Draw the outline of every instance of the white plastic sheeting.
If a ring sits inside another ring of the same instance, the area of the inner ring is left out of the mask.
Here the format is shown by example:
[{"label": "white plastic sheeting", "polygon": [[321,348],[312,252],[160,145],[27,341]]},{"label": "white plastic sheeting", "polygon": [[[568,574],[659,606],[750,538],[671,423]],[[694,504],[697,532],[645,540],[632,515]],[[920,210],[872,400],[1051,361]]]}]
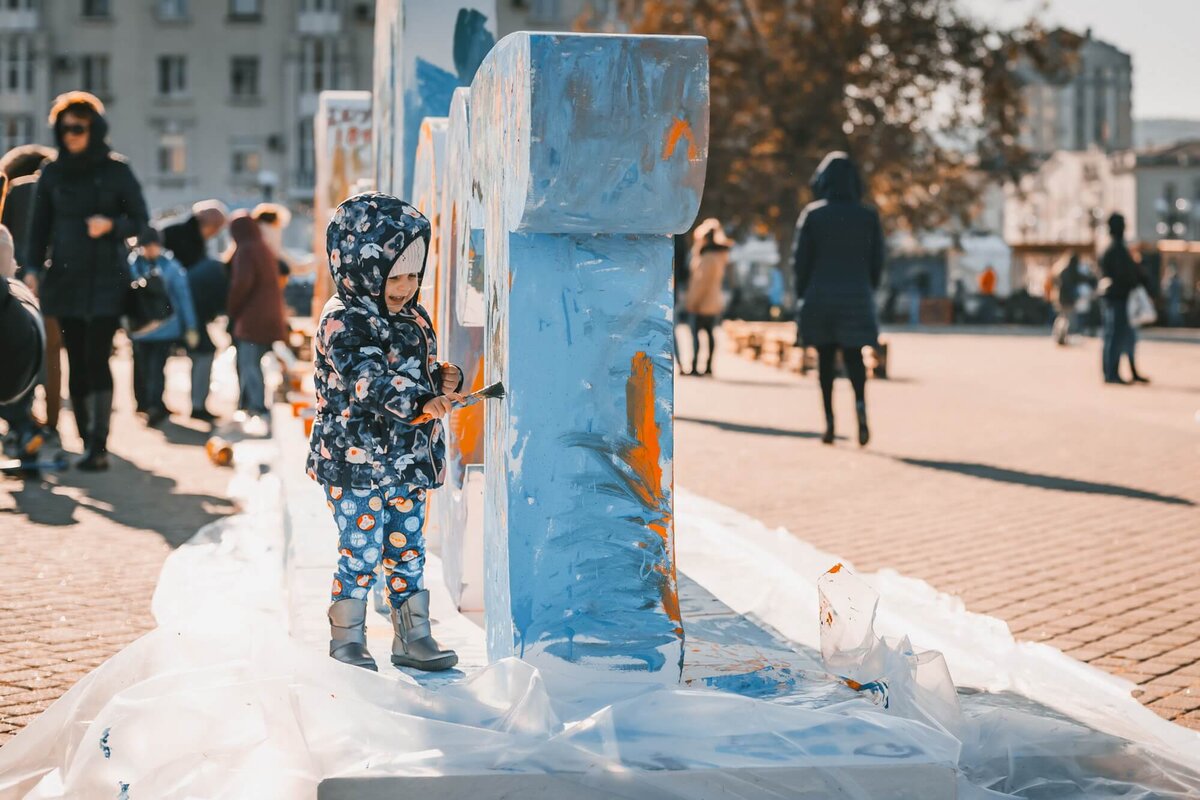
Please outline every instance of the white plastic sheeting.
[{"label": "white plastic sheeting", "polygon": [[[575,683],[572,692],[518,660],[501,661],[452,681],[424,686],[394,669],[374,674],[336,664],[318,646],[287,636],[279,484],[273,474],[256,474],[272,443],[240,444],[235,492],[245,512],[207,527],[167,559],[153,605],[160,626],[96,669],[0,751],[0,798],[314,798],[320,780],[334,776],[573,775],[578,786],[600,785],[599,777],[621,773],[624,798],[693,796],[656,781],[665,772],[709,770],[708,792],[725,797],[809,797],[839,792],[848,797],[1195,797],[1200,790],[1200,737],[1150,716],[1111,679],[1043,648],[1014,644],[1005,630],[918,583],[890,575],[869,576],[887,601],[876,621],[873,591],[845,570],[819,578],[836,560],[714,503],[682,493],[677,499],[680,565],[724,606],[755,620],[797,649],[820,647],[831,672],[868,687],[857,695],[767,664],[740,684],[751,697],[709,688],[668,689],[608,682]],[[885,630],[938,631],[946,659],[876,635],[875,621]],[[961,667],[974,686],[1008,693],[966,693],[949,682]],[[763,770],[750,782],[737,770]],[[791,782],[771,783],[772,768]]]}]

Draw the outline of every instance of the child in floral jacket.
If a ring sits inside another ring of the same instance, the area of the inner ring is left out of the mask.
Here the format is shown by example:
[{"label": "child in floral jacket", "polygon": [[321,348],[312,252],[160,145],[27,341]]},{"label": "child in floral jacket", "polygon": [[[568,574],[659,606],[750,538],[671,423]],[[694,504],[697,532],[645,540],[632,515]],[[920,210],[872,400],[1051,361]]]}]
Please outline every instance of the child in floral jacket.
[{"label": "child in floral jacket", "polygon": [[339,558],[332,586],[330,655],[339,661],[372,670],[378,669],[365,644],[366,599],[382,563],[394,630],[391,663],[426,670],[445,670],[458,663],[455,652],[439,648],[429,629],[429,593],[423,589],[425,496],[443,483],[445,443],[441,420],[461,398],[462,371],[436,360],[436,340],[429,316],[418,300],[430,235],[430,222],[410,204],[381,193],[367,193],[348,199],[336,211],[325,235],[336,293],[323,309],[314,342],[317,406],[308,461],[308,474],[322,484],[339,531]]}]

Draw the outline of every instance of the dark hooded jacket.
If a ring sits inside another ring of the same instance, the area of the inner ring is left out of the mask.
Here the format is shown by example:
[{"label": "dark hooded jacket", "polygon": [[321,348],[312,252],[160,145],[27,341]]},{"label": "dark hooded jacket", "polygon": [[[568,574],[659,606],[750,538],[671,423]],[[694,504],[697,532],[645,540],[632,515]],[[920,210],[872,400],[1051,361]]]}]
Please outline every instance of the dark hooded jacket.
[{"label": "dark hooded jacket", "polygon": [[0,219],[0,223],[7,227],[14,239],[16,256],[19,260],[26,249],[25,242],[29,227],[29,222],[35,198],[38,178],[43,164],[54,157],[54,150],[40,145],[24,145],[11,150],[0,159],[0,170],[8,179],[8,188]]},{"label": "dark hooded jacket", "polygon": [[[139,233],[148,223],[148,214],[141,188],[125,158],[112,152],[106,140],[108,127],[100,101],[84,93],[72,93],[56,102],[51,120],[59,148],[58,157],[44,166],[37,183],[22,260],[23,267],[40,278],[39,295],[43,313],[51,317],[84,318],[122,315],[129,288],[128,255],[125,240]],[[67,152],[62,142],[61,119],[66,110],[90,112],[91,127],[88,150],[75,156]],[[98,239],[89,238],[86,219],[97,214],[113,220],[113,230]]]},{"label": "dark hooded jacket", "polygon": [[862,203],[862,184],[854,164],[846,153],[834,151],[827,155],[814,175],[811,188],[818,199],[804,209],[798,220],[793,252],[797,296],[804,299],[800,321],[800,338],[808,346],[835,345],[846,347],[859,347],[876,344],[879,333],[873,291],[878,287],[883,269],[885,245],[880,220],[876,211]]},{"label": "dark hooded jacket", "polygon": [[44,361],[45,345],[45,335],[36,300],[28,288],[16,280],[0,277],[0,376],[0,404],[13,403],[27,393],[35,384]]},{"label": "dark hooded jacket", "polygon": [[278,282],[276,261],[257,224],[246,212],[239,212],[230,221],[230,233],[236,246],[231,260],[231,279],[228,298],[228,313],[234,338],[262,345],[270,345],[287,337],[287,331],[282,290]]},{"label": "dark hooded jacket", "polygon": [[167,225],[162,229],[163,245],[169,250],[185,269],[190,270],[199,263],[208,259],[207,244],[202,232],[199,220],[194,213],[185,218]]},{"label": "dark hooded jacket", "polygon": [[1119,214],[1113,214],[1107,222],[1112,242],[1100,258],[1100,268],[1105,279],[1103,295],[1105,301],[1112,304],[1127,304],[1130,294],[1140,285],[1145,285],[1149,291],[1149,282],[1130,252],[1124,239],[1125,233],[1125,218]]},{"label": "dark hooded jacket", "polygon": [[415,296],[400,313],[388,313],[382,291],[392,266],[408,247],[421,240],[428,249],[430,222],[412,206],[389,195],[368,192],[341,203],[328,226],[326,238],[330,266],[337,294],[328,301],[320,318],[314,343],[317,405],[307,466],[309,475],[325,485],[360,488],[398,486],[434,488],[443,484],[445,461],[444,431],[441,421],[417,422],[427,401],[441,394],[443,364],[437,362],[436,338],[429,315]]}]

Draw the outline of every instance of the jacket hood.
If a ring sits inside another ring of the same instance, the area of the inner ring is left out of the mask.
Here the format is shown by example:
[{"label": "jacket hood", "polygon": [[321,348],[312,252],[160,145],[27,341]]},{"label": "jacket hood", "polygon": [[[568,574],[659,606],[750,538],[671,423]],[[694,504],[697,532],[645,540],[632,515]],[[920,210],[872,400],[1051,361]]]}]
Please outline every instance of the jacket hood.
[{"label": "jacket hood", "polygon": [[[109,131],[103,103],[94,95],[80,91],[72,91],[60,95],[55,99],[50,112],[49,121],[54,130],[55,141],[58,147],[58,161],[69,167],[74,167],[98,163],[107,157],[111,150],[107,140]],[[83,153],[76,155],[69,154],[64,145],[61,129],[62,118],[67,112],[91,117],[91,126],[88,147]]]},{"label": "jacket hood", "polygon": [[833,151],[826,155],[815,172],[810,185],[817,199],[860,202],[863,194],[863,186],[857,169],[849,155],[842,151]]},{"label": "jacket hood", "polygon": [[[327,229],[326,240],[330,266],[338,296],[347,308],[361,308],[376,316],[383,316],[382,293],[388,274],[398,258],[416,241],[424,240],[426,255],[418,275],[418,286],[423,284],[431,230],[430,221],[409,203],[384,193],[364,193],[346,200],[337,208]],[[408,304],[415,304],[419,297],[419,291]]]}]

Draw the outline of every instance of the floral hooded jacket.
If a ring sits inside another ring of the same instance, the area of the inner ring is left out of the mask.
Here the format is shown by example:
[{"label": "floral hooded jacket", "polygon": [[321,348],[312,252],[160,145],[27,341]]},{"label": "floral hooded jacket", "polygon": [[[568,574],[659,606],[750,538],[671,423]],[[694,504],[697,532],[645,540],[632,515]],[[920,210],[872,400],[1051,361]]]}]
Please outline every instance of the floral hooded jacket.
[{"label": "floral hooded jacket", "polygon": [[369,193],[349,198],[338,207],[327,229],[326,240],[330,265],[337,293],[324,307],[314,341],[315,377],[317,404],[307,464],[308,475],[323,484],[357,488],[399,486],[435,488],[444,480],[445,447],[442,423],[435,420],[414,425],[426,402],[441,393],[442,365],[436,361],[436,340],[430,318],[415,296],[400,313],[388,313],[382,292],[391,267],[409,246],[422,239],[428,249],[430,222],[413,206],[387,194]]}]

